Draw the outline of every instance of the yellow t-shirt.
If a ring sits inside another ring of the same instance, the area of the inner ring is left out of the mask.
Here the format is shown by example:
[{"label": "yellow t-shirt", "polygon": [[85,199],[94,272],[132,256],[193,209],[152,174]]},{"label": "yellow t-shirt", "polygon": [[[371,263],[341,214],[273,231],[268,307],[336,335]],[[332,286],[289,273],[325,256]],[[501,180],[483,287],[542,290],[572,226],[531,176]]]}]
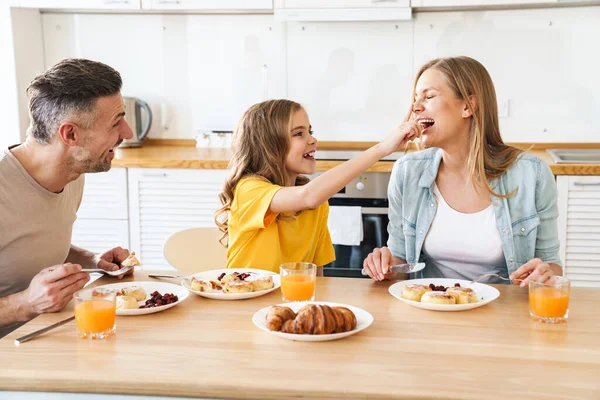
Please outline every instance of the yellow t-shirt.
[{"label": "yellow t-shirt", "polygon": [[335,260],[335,255],[327,224],[329,209],[328,201],[313,210],[304,210],[292,219],[277,220],[277,214],[268,211],[273,197],[282,187],[255,177],[248,177],[240,180],[236,186],[228,220],[229,232],[227,259],[227,268],[252,268],[268,270],[279,273],[279,266],[285,262],[311,262],[320,267]]}]

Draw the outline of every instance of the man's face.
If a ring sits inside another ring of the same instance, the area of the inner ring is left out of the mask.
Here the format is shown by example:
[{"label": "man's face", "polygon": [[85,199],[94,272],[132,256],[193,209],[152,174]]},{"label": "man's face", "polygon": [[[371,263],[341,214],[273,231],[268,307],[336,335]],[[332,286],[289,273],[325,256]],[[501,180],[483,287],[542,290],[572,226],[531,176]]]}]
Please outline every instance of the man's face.
[{"label": "man's face", "polygon": [[[121,93],[110,96],[103,97],[97,100],[96,106],[94,111],[96,116],[95,122],[91,128],[86,130],[82,130],[83,140],[83,145],[79,147],[74,157],[75,162],[82,173],[97,172],[104,172],[110,170],[115,148],[125,139],[129,139],[133,137],[133,132],[125,120],[125,109]],[[130,113],[134,110],[128,110]]]}]

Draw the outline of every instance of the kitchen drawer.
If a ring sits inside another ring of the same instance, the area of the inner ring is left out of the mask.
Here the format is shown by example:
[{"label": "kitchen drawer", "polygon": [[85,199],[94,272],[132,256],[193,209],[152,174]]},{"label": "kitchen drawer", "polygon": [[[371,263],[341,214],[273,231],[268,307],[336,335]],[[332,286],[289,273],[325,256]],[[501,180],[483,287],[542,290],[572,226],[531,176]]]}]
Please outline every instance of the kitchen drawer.
[{"label": "kitchen drawer", "polygon": [[86,174],[85,179],[85,187],[82,202],[77,214],[79,219],[119,219],[124,220],[128,219],[128,204],[127,173],[125,168],[114,168],[109,171],[100,173]]},{"label": "kitchen drawer", "polygon": [[77,219],[73,226],[72,243],[75,245],[94,252],[102,253],[115,247],[119,246],[125,248],[129,248],[129,226],[127,220],[109,220],[87,219]]}]

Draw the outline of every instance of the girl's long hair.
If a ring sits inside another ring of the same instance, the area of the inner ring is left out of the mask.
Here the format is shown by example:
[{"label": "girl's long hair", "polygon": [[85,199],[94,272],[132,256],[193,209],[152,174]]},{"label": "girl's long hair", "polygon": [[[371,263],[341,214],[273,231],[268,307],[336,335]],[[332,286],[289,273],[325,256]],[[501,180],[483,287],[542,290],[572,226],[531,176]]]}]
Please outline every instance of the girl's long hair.
[{"label": "girl's long hair", "polygon": [[[220,240],[221,244],[227,246],[229,212],[233,201],[235,188],[240,180],[247,176],[254,176],[276,185],[286,186],[287,182],[285,159],[290,147],[290,137],[292,118],[293,114],[302,109],[301,105],[293,101],[282,99],[264,101],[252,106],[243,114],[234,133],[232,147],[232,157],[229,164],[230,173],[219,196],[220,201],[223,206],[215,212],[214,220],[219,229],[223,234]],[[310,181],[304,176],[298,176],[295,183],[296,186],[303,185]]]},{"label": "girl's long hair", "polygon": [[[418,79],[426,70],[433,68],[439,71],[444,75],[449,86],[457,98],[466,99],[472,114],[469,137],[469,154],[467,160],[467,166],[471,180],[475,188],[484,187],[491,195],[502,198],[512,197],[518,188],[514,189],[511,193],[504,195],[494,192],[494,188],[489,186],[487,180],[498,178],[504,174],[522,152],[522,150],[504,143],[500,134],[496,94],[493,82],[488,72],[480,62],[468,57],[456,57],[440,58],[432,60],[421,67],[416,75],[413,90],[414,95]],[[469,100],[471,96],[475,96],[474,104]]]}]

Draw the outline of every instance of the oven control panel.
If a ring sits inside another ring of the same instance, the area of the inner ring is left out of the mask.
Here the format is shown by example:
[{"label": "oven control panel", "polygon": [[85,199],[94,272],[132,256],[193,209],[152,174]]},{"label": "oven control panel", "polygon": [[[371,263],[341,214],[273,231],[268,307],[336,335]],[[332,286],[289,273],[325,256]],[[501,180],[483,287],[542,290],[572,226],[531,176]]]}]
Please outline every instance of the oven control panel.
[{"label": "oven control panel", "polygon": [[[391,173],[389,172],[368,172],[361,175],[352,181],[344,188],[339,191],[334,197],[339,198],[359,198],[382,199],[387,199],[387,191]],[[312,179],[323,173],[320,172],[308,177]]]}]

